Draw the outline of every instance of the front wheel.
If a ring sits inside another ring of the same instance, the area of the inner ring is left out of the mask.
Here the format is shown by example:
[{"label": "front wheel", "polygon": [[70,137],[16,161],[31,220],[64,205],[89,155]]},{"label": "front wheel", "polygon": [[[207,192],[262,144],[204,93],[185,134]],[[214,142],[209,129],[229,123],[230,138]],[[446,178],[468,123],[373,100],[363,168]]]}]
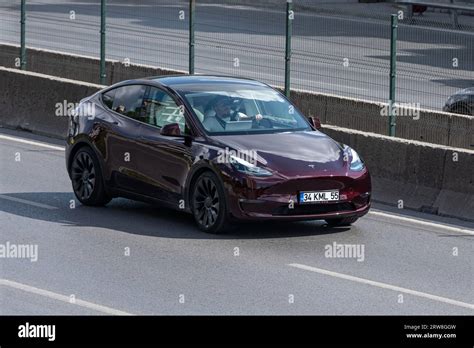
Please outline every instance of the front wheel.
[{"label": "front wheel", "polygon": [[191,199],[194,218],[199,228],[204,232],[216,234],[224,232],[228,227],[227,209],[224,192],[219,180],[216,175],[210,172],[206,172],[199,176],[193,187]]},{"label": "front wheel", "polygon": [[328,226],[332,227],[345,226],[349,226],[357,221],[359,219],[356,217],[350,217],[348,218],[341,218],[327,219],[325,220]]}]

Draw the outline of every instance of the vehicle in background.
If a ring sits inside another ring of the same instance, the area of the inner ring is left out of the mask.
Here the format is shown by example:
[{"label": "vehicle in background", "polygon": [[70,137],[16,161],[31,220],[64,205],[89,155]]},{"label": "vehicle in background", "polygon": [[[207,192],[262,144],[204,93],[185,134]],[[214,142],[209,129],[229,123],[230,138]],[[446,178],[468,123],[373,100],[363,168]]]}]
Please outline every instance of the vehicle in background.
[{"label": "vehicle in background", "polygon": [[444,107],[443,106],[443,111],[467,115],[474,115],[474,86],[469,88],[463,89],[457,92],[448,98]]}]

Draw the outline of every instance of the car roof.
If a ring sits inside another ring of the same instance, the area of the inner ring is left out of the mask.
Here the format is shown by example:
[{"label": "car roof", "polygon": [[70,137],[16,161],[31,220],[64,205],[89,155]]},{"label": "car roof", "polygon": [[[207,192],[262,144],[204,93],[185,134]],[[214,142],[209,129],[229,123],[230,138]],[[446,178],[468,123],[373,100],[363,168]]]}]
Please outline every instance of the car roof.
[{"label": "car roof", "polygon": [[156,82],[162,85],[169,87],[173,89],[179,89],[179,85],[202,84],[224,83],[239,84],[251,85],[258,86],[268,86],[261,82],[251,79],[236,77],[227,76],[205,75],[166,75],[164,76],[156,76],[147,78],[147,80],[151,80]]}]

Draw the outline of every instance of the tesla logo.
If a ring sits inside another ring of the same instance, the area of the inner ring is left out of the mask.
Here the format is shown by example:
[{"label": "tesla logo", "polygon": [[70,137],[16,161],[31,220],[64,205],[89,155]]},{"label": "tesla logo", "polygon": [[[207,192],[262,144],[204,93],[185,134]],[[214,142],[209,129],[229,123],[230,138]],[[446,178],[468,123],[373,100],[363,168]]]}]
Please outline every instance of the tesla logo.
[{"label": "tesla logo", "polygon": [[310,167],[313,169],[315,168],[315,165],[314,164],[311,164],[307,166]]}]

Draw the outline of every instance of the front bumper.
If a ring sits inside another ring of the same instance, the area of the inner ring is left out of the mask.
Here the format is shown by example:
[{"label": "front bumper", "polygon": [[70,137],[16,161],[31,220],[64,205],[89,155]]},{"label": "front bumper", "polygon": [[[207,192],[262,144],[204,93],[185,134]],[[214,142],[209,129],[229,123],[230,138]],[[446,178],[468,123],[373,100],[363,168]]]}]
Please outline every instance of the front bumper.
[{"label": "front bumper", "polygon": [[[240,202],[242,215],[240,219],[251,220],[281,220],[290,221],[313,220],[349,217],[361,217],[369,212],[370,206],[370,200],[364,205],[356,208],[354,204],[350,202],[326,203],[320,203],[300,205],[296,203],[291,209],[290,205],[270,204],[267,202],[250,202],[244,200]],[[266,209],[260,209],[264,207]]]},{"label": "front bumper", "polygon": [[[272,182],[271,179],[245,179],[238,182],[228,183],[226,191],[228,195],[227,200],[231,216],[238,220],[282,220],[287,221],[310,220],[321,220],[333,218],[352,217],[361,217],[369,211],[371,203],[371,182],[369,173],[367,171],[351,176],[335,176],[301,177],[281,181],[277,180]],[[336,202],[314,203],[300,203],[298,199],[300,191],[328,190],[329,189],[338,189],[340,193],[340,200]]]}]

